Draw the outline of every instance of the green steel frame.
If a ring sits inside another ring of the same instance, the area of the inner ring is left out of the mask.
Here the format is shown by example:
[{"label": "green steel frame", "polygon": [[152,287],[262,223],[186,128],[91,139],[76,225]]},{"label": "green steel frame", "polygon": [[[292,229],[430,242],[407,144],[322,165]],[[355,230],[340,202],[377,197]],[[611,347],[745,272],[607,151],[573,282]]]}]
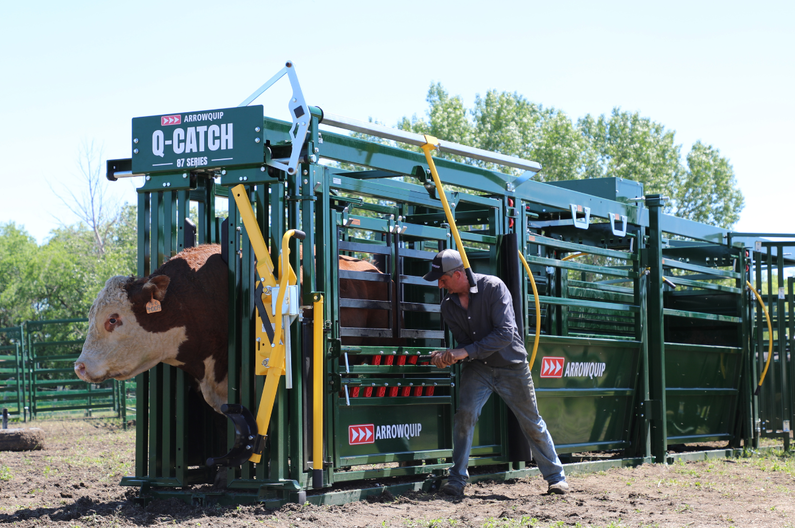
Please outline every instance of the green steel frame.
[{"label": "green steel frame", "polygon": [[126,427],[126,381],[108,380],[100,384],[86,383],[74,377],[73,363],[79,355],[84,339],[86,318],[26,321],[18,327],[0,329],[0,342],[7,344],[0,346],[0,407],[9,408],[9,414],[21,416],[23,420],[36,418],[43,413],[82,411],[89,415],[96,411],[113,411],[121,418]]},{"label": "green steel frame", "polygon": [[[187,225],[191,203],[197,204],[197,243],[223,243],[229,255],[229,400],[255,411],[264,382],[254,374],[254,255],[229,187],[245,183],[263,236],[275,250],[286,229],[299,228],[308,235],[291,254],[293,268],[301,271],[302,305],[310,306],[315,292],[324,294],[323,365],[311,364],[311,319],[291,325],[291,370],[278,392],[262,463],[226,469],[227,492],[208,493],[192,490],[189,485],[212,482],[217,470],[203,464],[207,456],[221,454],[235,433],[228,424],[226,438],[216,436],[219,416],[198,401],[182,371],[162,364],[137,378],[138,417],[135,474],[122,483],[140,487],[144,496],[227,502],[344,501],[360,497],[354,492],[337,492],[335,484],[354,481],[369,489],[395,475],[409,479],[394,490],[427,489],[440,479],[450,461],[460,366],[438,370],[426,360],[431,351],[453,344],[439,314],[440,291],[421,278],[435,252],[455,245],[436,190],[429,188],[424,154],[319,129],[322,112],[313,108],[306,118],[309,130],[295,176],[267,164],[291,156],[290,124],[264,117],[261,132],[263,163],[174,172],[152,170],[139,190],[139,273],[146,275],[194,240]],[[440,158],[436,164],[447,195],[474,271],[501,275],[512,286],[531,354],[535,333],[542,335],[532,369],[541,409],[562,456],[598,451],[619,451],[624,464],[670,461],[669,446],[720,440],[731,450],[758,444],[759,404],[752,394],[762,354],[752,354],[752,326],[760,348],[764,338],[745,286],[752,259],[761,284],[760,258],[745,255],[756,239],[663,214],[664,197],[645,196],[639,184],[612,179],[546,184]],[[471,464],[487,475],[533,475],[521,434],[514,429],[506,406],[495,397],[488,403],[477,428]],[[312,370],[324,369],[324,460],[312,460]],[[782,385],[768,384],[758,398],[764,403],[787,393],[783,411],[792,415],[789,366],[774,371]],[[342,310],[379,311],[389,322],[385,327],[342,326]],[[780,357],[786,356],[785,324],[792,335],[792,278],[788,304],[781,300],[775,309]],[[360,281],[385,293],[379,299],[353,299],[340,296],[341,281]],[[339,270],[340,254],[377,261],[384,275]],[[529,280],[518,266],[517,249],[524,255],[539,286],[541,325],[536,327],[535,303]],[[768,246],[767,268],[788,266],[783,246]],[[215,202],[228,201],[228,219],[222,225]],[[312,469],[323,467],[322,487],[312,483]],[[321,157],[341,165],[320,164]]]}]

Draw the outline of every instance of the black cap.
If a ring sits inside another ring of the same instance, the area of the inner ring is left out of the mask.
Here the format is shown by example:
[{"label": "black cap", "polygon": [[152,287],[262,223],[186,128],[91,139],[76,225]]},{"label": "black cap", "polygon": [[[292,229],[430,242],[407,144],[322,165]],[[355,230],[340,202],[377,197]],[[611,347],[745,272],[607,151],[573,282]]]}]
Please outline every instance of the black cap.
[{"label": "black cap", "polygon": [[437,281],[446,273],[452,270],[464,266],[459,252],[451,249],[445,249],[437,254],[432,261],[431,269],[423,278],[428,281]]}]

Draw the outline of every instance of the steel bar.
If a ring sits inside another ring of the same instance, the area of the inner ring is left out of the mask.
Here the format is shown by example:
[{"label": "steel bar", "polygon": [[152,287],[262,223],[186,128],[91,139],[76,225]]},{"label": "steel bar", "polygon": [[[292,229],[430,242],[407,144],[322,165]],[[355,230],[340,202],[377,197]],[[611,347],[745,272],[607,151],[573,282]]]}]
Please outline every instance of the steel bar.
[{"label": "steel bar", "polygon": [[[327,125],[361,133],[372,135],[386,139],[421,147],[427,142],[423,135],[344,117],[324,112],[321,123]],[[470,158],[536,172],[541,171],[541,165],[536,162],[492,152],[439,139],[439,150],[445,152]]]}]

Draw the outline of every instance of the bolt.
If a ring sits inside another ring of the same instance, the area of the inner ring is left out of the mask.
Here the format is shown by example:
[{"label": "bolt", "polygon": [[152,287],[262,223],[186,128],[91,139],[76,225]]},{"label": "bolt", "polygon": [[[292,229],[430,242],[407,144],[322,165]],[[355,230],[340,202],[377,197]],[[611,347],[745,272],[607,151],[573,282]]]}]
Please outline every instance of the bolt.
[{"label": "bolt", "polygon": [[186,179],[187,177],[187,173],[183,173],[182,176],[183,179]]},{"label": "bolt", "polygon": [[316,154],[319,153],[319,149],[320,148],[316,147],[315,146],[314,151]]},{"label": "bolt", "polygon": [[221,170],[221,175],[224,176],[225,176],[227,172],[225,171],[227,170]]},{"label": "bolt", "polygon": [[303,182],[304,184],[308,184],[308,180],[306,179],[304,179]]},{"label": "bolt", "polygon": [[139,142],[138,138],[134,138],[133,142],[135,143],[133,144],[137,144]]},{"label": "bolt", "polygon": [[310,158],[310,162],[315,163],[317,162],[317,156],[313,155],[310,155],[309,160]]},{"label": "bolt", "polygon": [[261,142],[261,138],[257,137],[256,139],[255,137],[255,143],[259,143]]},{"label": "bolt", "polygon": [[259,133],[261,130],[261,128],[259,127],[255,127],[255,132]]},{"label": "bolt", "polygon": [[151,176],[148,175],[144,178],[148,181],[151,180]]},{"label": "bolt", "polygon": [[[307,176],[308,174],[308,170],[304,170],[303,173],[304,176]],[[306,179],[305,182],[306,184]]]},{"label": "bolt", "polygon": [[135,154],[138,154],[139,152],[139,151],[137,148],[133,150],[134,155]]},{"label": "bolt", "polygon": [[262,166],[261,166],[260,170],[261,172],[265,172],[266,171],[266,167],[264,165]]}]

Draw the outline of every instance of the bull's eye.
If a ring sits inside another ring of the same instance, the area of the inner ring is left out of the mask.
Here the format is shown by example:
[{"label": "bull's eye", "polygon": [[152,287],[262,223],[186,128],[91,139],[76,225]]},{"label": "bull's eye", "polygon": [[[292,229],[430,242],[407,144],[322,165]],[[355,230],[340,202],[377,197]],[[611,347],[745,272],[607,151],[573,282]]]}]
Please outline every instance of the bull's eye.
[{"label": "bull's eye", "polygon": [[107,318],[104,325],[106,331],[111,332],[117,327],[123,325],[119,315],[114,313]]}]

